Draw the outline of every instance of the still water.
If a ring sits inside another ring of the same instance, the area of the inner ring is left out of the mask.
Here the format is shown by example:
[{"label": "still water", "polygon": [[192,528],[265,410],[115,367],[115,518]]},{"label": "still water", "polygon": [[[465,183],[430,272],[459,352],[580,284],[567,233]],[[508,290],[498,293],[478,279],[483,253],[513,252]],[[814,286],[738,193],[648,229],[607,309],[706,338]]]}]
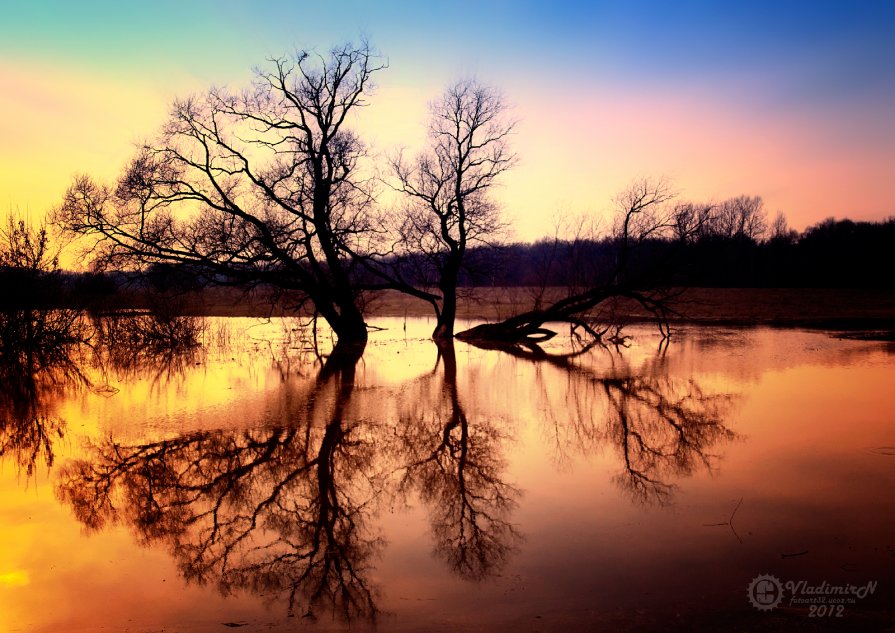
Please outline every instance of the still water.
[{"label": "still water", "polygon": [[[295,320],[207,319],[201,349],[135,351],[124,335],[97,361],[96,351],[73,350],[30,367],[31,379],[4,368],[0,449],[0,631],[118,631],[445,630],[652,630],[749,621],[765,631],[818,625],[818,603],[792,601],[814,586],[875,584],[873,592],[824,614],[860,628],[887,620],[895,596],[895,356],[892,344],[841,340],[819,332],[763,329],[682,328],[665,348],[650,328],[631,328],[628,345],[570,355],[570,341],[558,340],[547,350],[488,351],[460,343],[441,350],[429,340],[426,320],[379,319],[362,356],[321,363],[301,326]],[[746,592],[761,574],[805,584],[756,609]]]}]

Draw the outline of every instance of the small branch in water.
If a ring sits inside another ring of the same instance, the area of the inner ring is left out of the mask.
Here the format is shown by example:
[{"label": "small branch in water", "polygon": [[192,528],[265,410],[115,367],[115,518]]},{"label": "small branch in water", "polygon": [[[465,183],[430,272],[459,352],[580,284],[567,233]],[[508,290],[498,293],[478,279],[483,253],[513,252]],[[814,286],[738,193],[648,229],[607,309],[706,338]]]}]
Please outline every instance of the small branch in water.
[{"label": "small branch in water", "polygon": [[808,554],[808,550],[798,552],[794,553],[782,553],[781,556],[782,559],[801,556]]},{"label": "small branch in water", "polygon": [[710,524],[702,524],[706,527],[729,526],[734,535],[741,544],[743,544],[743,540],[739,535],[734,527],[733,520],[737,512],[743,501],[743,497],[741,497],[730,516],[729,520],[726,522]]}]

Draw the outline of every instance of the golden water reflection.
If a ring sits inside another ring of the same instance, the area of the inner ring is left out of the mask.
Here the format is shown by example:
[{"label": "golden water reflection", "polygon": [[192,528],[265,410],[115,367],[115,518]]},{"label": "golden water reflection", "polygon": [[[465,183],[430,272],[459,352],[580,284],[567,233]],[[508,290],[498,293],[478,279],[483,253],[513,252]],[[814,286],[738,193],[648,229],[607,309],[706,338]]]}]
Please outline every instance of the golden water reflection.
[{"label": "golden water reflection", "polygon": [[[743,607],[744,582],[773,565],[807,574],[884,573],[895,509],[884,492],[893,482],[892,466],[885,459],[895,402],[885,389],[895,374],[894,359],[884,345],[833,340],[820,333],[691,329],[664,350],[643,330],[629,349],[503,351],[431,344],[426,322],[384,320],[365,350],[344,350],[320,359],[293,322],[214,319],[203,348],[107,350],[77,364],[79,378],[57,376],[28,406],[52,413],[8,416],[4,433],[21,439],[4,444],[1,527],[21,548],[0,554],[0,596],[7,619],[26,631],[132,625],[202,630],[225,622],[287,627],[291,617],[323,626],[377,622],[380,628],[434,625],[507,627],[521,618],[560,617],[583,623],[620,608],[654,608],[680,601],[683,583],[702,588],[682,601],[693,608]],[[47,415],[67,431],[63,442],[45,440]],[[127,323],[117,322],[106,329],[129,341]],[[37,482],[28,477],[41,459],[49,474]],[[43,369],[21,372],[40,384]],[[57,608],[37,608],[51,594]],[[779,557],[808,549],[812,556]]]},{"label": "golden water reflection", "polygon": [[347,358],[292,395],[294,407],[280,425],[234,431],[203,431],[136,445],[124,445],[111,438],[89,445],[87,458],[72,461],[59,471],[58,495],[89,530],[101,530],[110,523],[127,523],[142,544],[164,546],[175,559],[185,581],[215,584],[225,595],[242,589],[261,594],[286,594],[289,615],[294,615],[297,607],[307,616],[320,604],[347,617],[375,615],[376,607],[366,574],[382,541],[370,533],[369,516],[384,485],[376,458],[375,432],[370,424],[353,421],[348,413],[353,390],[356,358]]}]

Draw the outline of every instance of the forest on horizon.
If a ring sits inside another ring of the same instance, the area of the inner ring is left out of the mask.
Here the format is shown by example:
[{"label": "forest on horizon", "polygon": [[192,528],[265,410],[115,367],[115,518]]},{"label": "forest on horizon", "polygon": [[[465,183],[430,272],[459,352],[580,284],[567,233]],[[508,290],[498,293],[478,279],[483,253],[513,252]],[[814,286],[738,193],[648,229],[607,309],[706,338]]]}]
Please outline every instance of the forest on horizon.
[{"label": "forest on horizon", "polygon": [[[890,273],[891,261],[890,245],[895,243],[895,217],[879,222],[828,219],[799,232],[789,230],[779,221],[769,228],[759,221],[757,230],[707,230],[683,243],[668,239],[655,239],[640,246],[631,264],[632,271],[651,271],[650,282],[672,287],[743,288],[838,288],[895,289],[895,280]],[[0,264],[0,305],[6,308],[33,307],[127,307],[127,296],[137,292],[177,293],[201,290],[210,283],[202,272],[187,265],[157,265],[144,272],[39,270]],[[545,238],[535,242],[477,246],[469,250],[460,282],[461,287],[575,287],[607,281],[602,278],[618,252],[612,238],[581,237]],[[425,287],[428,283],[426,262],[419,256],[403,256],[394,262],[408,278]]]}]

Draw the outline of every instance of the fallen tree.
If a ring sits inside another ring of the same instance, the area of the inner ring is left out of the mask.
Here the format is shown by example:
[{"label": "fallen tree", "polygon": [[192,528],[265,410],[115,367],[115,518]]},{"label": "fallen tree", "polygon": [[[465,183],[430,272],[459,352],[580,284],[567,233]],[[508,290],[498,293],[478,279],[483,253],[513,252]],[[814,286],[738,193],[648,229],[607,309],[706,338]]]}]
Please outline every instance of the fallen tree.
[{"label": "fallen tree", "polygon": [[[545,307],[540,307],[518,314],[496,323],[484,323],[457,334],[457,338],[472,343],[500,342],[504,344],[524,344],[548,340],[558,333],[547,325],[567,324],[576,336],[594,341],[617,338],[622,324],[612,304],[625,300],[639,306],[656,324],[664,338],[669,335],[669,317],[675,313],[669,301],[677,294],[662,283],[670,277],[676,247],[696,235],[701,224],[711,217],[711,207],[700,208],[696,213],[692,204],[672,204],[673,196],[664,182],[642,180],[629,187],[616,200],[618,208],[617,220],[612,230],[612,241],[615,247],[613,264],[605,270],[591,278],[589,287],[570,289],[567,296]],[[635,251],[646,244],[660,243],[664,245],[663,257],[650,258],[650,267],[641,270],[633,264]]]},{"label": "fallen tree", "polygon": [[611,300],[626,299],[633,301],[651,315],[663,336],[669,336],[669,318],[674,312],[669,303],[669,299],[673,293],[669,290],[640,291],[620,285],[607,285],[576,294],[558,301],[546,308],[527,311],[498,322],[481,324],[457,334],[456,338],[468,342],[484,341],[517,342],[542,342],[554,337],[558,332],[545,326],[549,324],[568,324],[574,332],[580,334],[579,330],[595,341],[618,337],[621,323],[612,317],[602,320],[589,315],[593,310]]}]

